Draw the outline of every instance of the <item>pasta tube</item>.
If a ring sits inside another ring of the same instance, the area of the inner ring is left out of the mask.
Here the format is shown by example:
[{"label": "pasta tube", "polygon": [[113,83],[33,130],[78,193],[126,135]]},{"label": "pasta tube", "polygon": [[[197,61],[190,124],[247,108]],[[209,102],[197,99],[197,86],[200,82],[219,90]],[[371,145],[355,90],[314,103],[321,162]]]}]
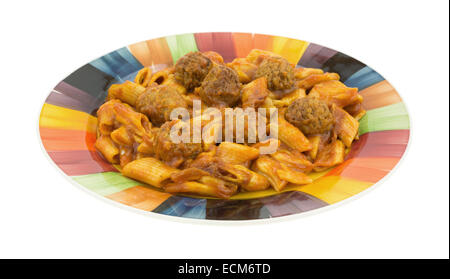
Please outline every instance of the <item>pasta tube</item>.
[{"label": "pasta tube", "polygon": [[335,120],[334,131],[337,135],[342,141],[346,147],[351,147],[351,145],[358,133],[359,126],[359,122],[348,113],[344,110],[334,105],[332,107],[332,112],[334,116]]},{"label": "pasta tube", "polygon": [[101,105],[97,112],[98,126],[98,131],[99,131],[101,135],[110,135],[114,128],[115,115],[114,112],[114,106],[116,103],[120,103],[120,100],[111,100]]},{"label": "pasta tube", "polygon": [[294,77],[298,79],[303,79],[309,76],[314,75],[319,75],[324,73],[323,70],[314,68],[295,68],[294,71]]},{"label": "pasta tube", "polygon": [[299,98],[302,98],[306,97],[306,93],[305,89],[301,88],[299,88],[297,89],[278,100],[276,99],[272,100],[273,105],[278,108],[285,107],[289,106],[293,101]]},{"label": "pasta tube", "polygon": [[330,105],[334,104],[340,107],[344,107],[353,104],[362,102],[362,96],[358,94],[358,88],[350,88],[341,82],[337,80],[330,80],[318,84],[313,87],[310,92],[308,96],[320,99],[325,101]]},{"label": "pasta tube", "polygon": [[169,74],[172,74],[174,70],[173,66],[172,68],[168,68],[157,72],[153,74],[149,82],[149,84],[155,83],[161,85],[159,84],[163,84],[169,77]]},{"label": "pasta tube", "polygon": [[183,95],[187,93],[187,89],[182,85],[175,80],[174,75],[175,74],[171,74],[161,83],[164,85],[166,85],[173,88],[181,94]]},{"label": "pasta tube", "polygon": [[148,184],[157,187],[162,187],[162,183],[168,179],[169,179],[171,175],[178,171],[177,169],[173,168],[154,158],[150,157],[146,157],[141,159],[135,160],[127,164],[122,170],[122,174],[126,176]]},{"label": "pasta tube", "polygon": [[284,143],[291,148],[295,149],[301,152],[311,150],[312,147],[311,144],[304,134],[298,129],[287,121],[285,120],[283,116],[279,116],[278,121],[278,138]]},{"label": "pasta tube", "polygon": [[143,69],[139,70],[135,78],[134,82],[139,85],[145,87],[147,87],[150,83],[151,78],[152,74],[152,70],[148,67],[144,67]]},{"label": "pasta tube", "polygon": [[240,82],[246,84],[244,83],[248,83],[253,80],[254,75],[257,69],[257,66],[246,59],[244,58],[237,58],[232,61],[232,62],[227,64],[227,66],[233,68],[237,73],[239,77]]},{"label": "pasta tube", "polygon": [[96,141],[95,143],[95,147],[100,151],[107,161],[114,164],[119,162],[120,157],[119,154],[119,150],[112,140],[111,137],[105,135],[101,135]]},{"label": "pasta tube", "polygon": [[119,145],[132,146],[134,142],[134,140],[132,136],[126,128],[125,126],[121,126],[121,127],[113,131],[110,136],[113,141]]},{"label": "pasta tube", "polygon": [[122,168],[133,160],[133,147],[131,146],[120,146],[119,151],[120,149],[120,164],[121,168]]},{"label": "pasta tube", "polygon": [[242,108],[253,107],[251,108],[256,108],[263,104],[265,100],[269,93],[267,86],[267,81],[265,77],[261,77],[243,86],[241,91],[242,93],[241,102],[242,100]]},{"label": "pasta tube", "polygon": [[121,84],[112,84],[108,91],[108,99],[118,99],[132,106],[136,106],[136,101],[139,95],[140,95],[145,91],[145,87],[127,80],[125,83]]},{"label": "pasta tube", "polygon": [[226,163],[231,164],[242,164],[248,161],[256,159],[259,155],[259,149],[255,148],[241,144],[238,144],[230,142],[222,142],[217,148],[216,156]]},{"label": "pasta tube", "polygon": [[326,73],[322,74],[315,74],[308,76],[304,79],[303,79],[298,82],[297,83],[297,87],[301,88],[308,89],[312,88],[315,85],[326,81],[335,80],[339,80],[340,78],[339,74],[335,73]]},{"label": "pasta tube", "polygon": [[325,168],[331,167],[341,163],[344,161],[345,151],[345,147],[342,141],[336,140],[330,144],[326,145],[323,149],[320,150],[314,163],[315,170],[319,171]]},{"label": "pasta tube", "polygon": [[236,192],[237,188],[236,186],[232,186],[226,185],[224,181],[213,177],[205,177],[201,182],[191,181],[179,183],[169,183],[164,186],[164,190],[170,193],[189,193],[207,196],[209,196],[227,199]]},{"label": "pasta tube", "polygon": [[281,168],[280,164],[275,160],[267,156],[260,156],[254,163],[252,167],[253,170],[267,178],[270,184],[276,191],[280,191],[287,185],[287,181],[281,179],[277,171],[277,170]]}]

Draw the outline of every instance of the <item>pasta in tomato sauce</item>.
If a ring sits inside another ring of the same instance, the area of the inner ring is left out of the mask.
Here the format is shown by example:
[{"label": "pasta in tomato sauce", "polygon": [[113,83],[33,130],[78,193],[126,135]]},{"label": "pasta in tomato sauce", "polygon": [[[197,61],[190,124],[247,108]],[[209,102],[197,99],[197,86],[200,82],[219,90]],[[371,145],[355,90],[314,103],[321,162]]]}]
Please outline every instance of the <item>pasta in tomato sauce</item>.
[{"label": "pasta in tomato sauce", "polygon": [[[148,68],[140,69],[134,80],[110,86],[106,100],[97,111],[98,122],[96,148],[108,162],[118,165],[123,175],[137,180],[170,193],[193,194],[226,199],[240,192],[265,190],[271,188],[280,192],[288,185],[300,185],[312,183],[309,173],[323,170],[342,163],[353,142],[358,139],[359,120],[365,113],[362,103],[363,99],[356,88],[350,88],[341,82],[338,73],[327,73],[320,69],[306,68],[297,68],[280,55],[263,50],[253,49],[245,58],[238,58],[227,64],[217,52],[191,52],[180,58],[174,66],[155,72]],[[239,110],[259,109],[255,114],[247,114],[240,118],[234,115]],[[243,134],[225,129],[227,122],[234,128],[240,126],[246,128]],[[210,140],[198,136],[195,132],[197,128],[211,135]],[[257,126],[252,126],[251,117],[258,119]],[[174,111],[185,112],[174,118]],[[276,147],[270,152],[264,152],[270,146]],[[174,137],[183,138],[175,142]],[[208,116],[205,112],[214,112]]]}]

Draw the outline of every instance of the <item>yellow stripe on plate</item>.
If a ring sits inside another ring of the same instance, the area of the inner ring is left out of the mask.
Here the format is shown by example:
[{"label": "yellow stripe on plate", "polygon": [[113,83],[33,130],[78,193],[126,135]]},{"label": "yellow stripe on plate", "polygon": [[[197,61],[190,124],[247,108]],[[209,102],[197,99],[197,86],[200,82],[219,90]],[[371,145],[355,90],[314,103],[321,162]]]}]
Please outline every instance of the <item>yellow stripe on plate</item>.
[{"label": "yellow stripe on plate", "polygon": [[50,104],[45,103],[41,111],[40,119],[39,124],[40,127],[49,128],[66,129],[86,131],[92,133],[96,133],[97,122],[97,118],[87,113],[58,106]]},{"label": "yellow stripe on plate", "polygon": [[373,185],[373,183],[360,181],[336,176],[324,176],[310,184],[298,187],[297,189],[302,192],[309,194],[318,198],[330,204],[332,204],[341,201],[357,194]]},{"label": "yellow stripe on plate", "polygon": [[279,54],[285,58],[291,63],[296,65],[306,50],[309,44],[308,42],[299,40],[282,37],[274,37],[272,44],[272,51]]}]

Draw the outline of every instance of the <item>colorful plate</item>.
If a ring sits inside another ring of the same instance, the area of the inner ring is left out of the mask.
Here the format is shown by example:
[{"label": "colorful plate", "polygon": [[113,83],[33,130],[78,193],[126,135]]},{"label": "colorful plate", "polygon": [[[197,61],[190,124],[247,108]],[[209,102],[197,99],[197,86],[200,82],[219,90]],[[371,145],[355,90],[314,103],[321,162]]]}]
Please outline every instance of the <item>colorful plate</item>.
[{"label": "colorful plate", "polygon": [[[83,187],[103,197],[143,211],[188,218],[220,220],[251,220],[284,216],[309,211],[342,201],[367,189],[379,181],[393,169],[405,152],[409,139],[409,117],[401,98],[391,84],[375,71],[361,62],[343,53],[318,45],[299,40],[276,36],[245,33],[197,33],[177,35],[154,39],[130,45],[107,54],[79,68],[56,86],[47,98],[41,112],[39,126],[42,143],[51,160],[71,179]],[[271,191],[239,196],[229,200],[210,199],[172,195],[122,176],[115,167],[105,161],[94,147],[96,135],[96,110],[104,101],[108,87],[112,84],[134,79],[136,72],[144,66],[150,66],[156,70],[173,65],[176,60],[190,51],[217,51],[227,63],[237,57],[245,57],[253,47],[278,53],[299,66],[321,68],[325,71],[339,73],[343,82],[349,87],[359,87],[367,114],[360,120],[360,140],[355,142],[344,163],[323,173],[317,174],[312,184],[289,189],[281,194]]]}]

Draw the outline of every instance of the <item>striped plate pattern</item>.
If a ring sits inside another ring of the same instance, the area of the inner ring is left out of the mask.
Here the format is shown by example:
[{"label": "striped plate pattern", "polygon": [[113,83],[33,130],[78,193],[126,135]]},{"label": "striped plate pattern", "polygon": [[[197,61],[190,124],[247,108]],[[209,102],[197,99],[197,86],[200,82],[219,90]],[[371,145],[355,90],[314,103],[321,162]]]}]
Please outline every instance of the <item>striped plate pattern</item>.
[{"label": "striped plate pattern", "polygon": [[[402,100],[394,88],[379,74],[363,63],[343,53],[318,45],[299,40],[269,35],[245,33],[197,33],[170,36],[141,42],[116,50],[81,67],[58,84],[48,96],[40,114],[39,127],[42,144],[53,162],[68,176],[80,185],[104,197],[140,210],[179,217],[216,220],[247,220],[269,218],[301,213],[339,202],[357,194],[372,186],[389,173],[397,164],[405,152],[409,139],[409,116]],[[244,57],[254,48],[267,50],[280,54],[299,67],[313,67],[340,74],[342,80],[348,87],[359,87],[367,113],[360,121],[360,138],[354,145],[343,164],[321,173],[314,174],[314,182],[308,185],[287,187],[281,194],[271,190],[252,193],[242,193],[227,200],[172,195],[121,175],[115,167],[106,162],[94,148],[97,121],[96,110],[104,101],[108,88],[111,84],[132,80],[139,69],[147,65],[155,71],[171,66],[182,56],[191,51],[215,51],[221,54],[227,63],[237,57]]]}]

